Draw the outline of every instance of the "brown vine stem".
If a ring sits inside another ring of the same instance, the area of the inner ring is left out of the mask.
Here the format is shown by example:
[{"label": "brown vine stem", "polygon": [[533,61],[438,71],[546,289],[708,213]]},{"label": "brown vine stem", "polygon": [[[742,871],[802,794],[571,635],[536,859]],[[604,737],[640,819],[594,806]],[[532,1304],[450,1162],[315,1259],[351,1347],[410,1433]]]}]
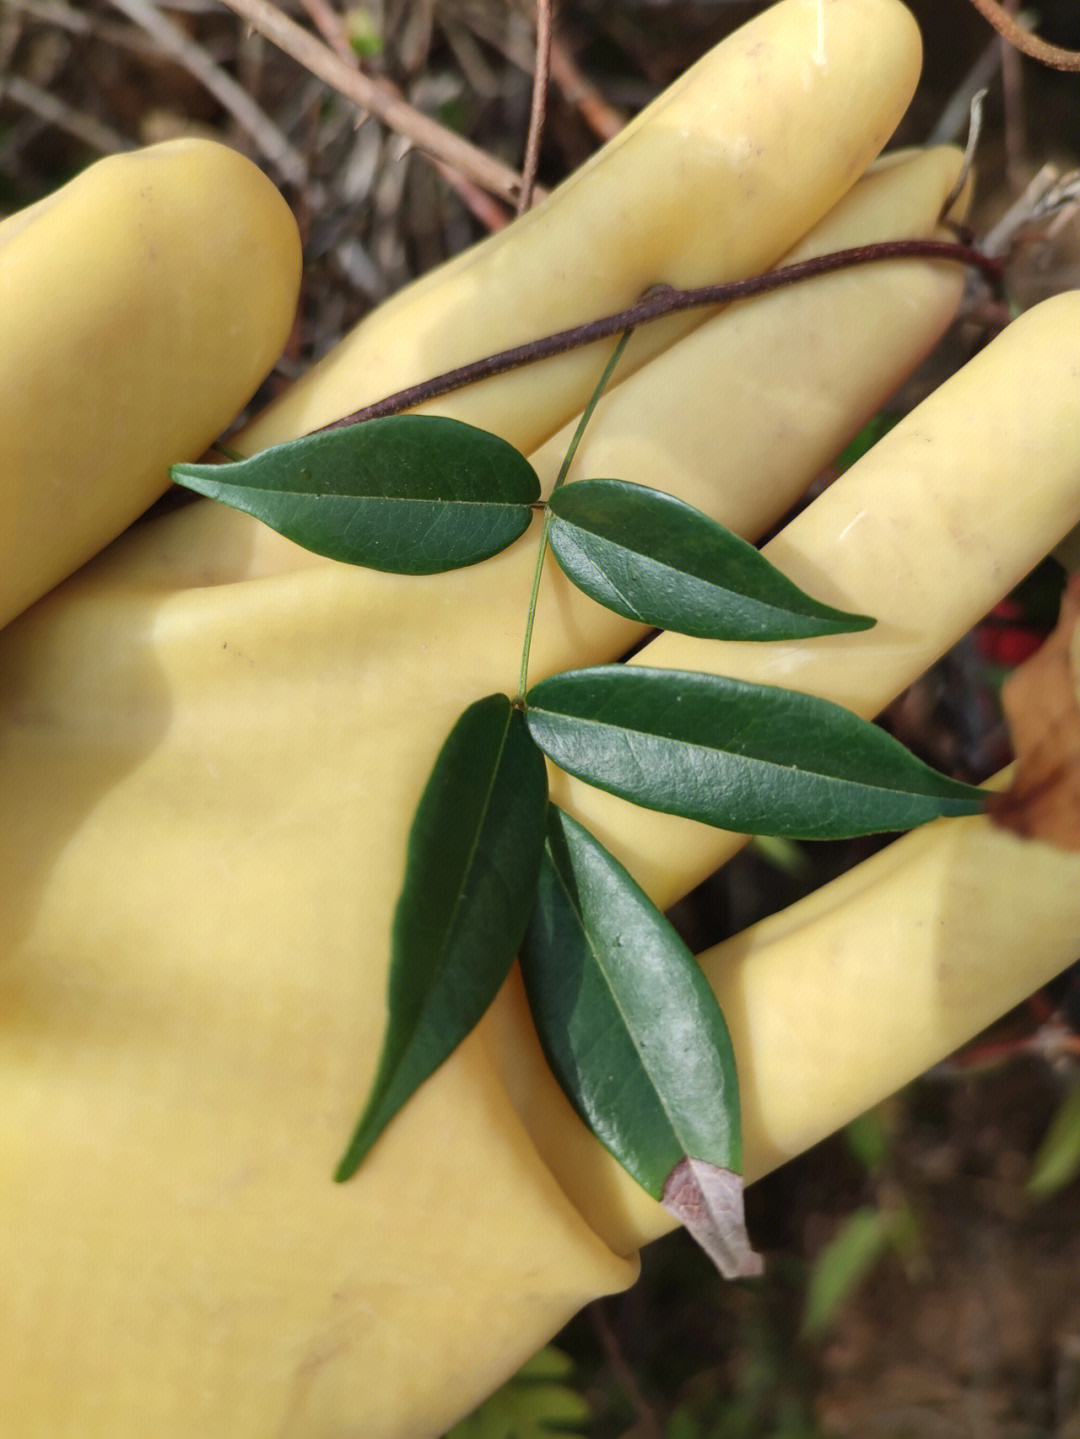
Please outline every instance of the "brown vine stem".
[{"label": "brown vine stem", "polygon": [[269,0],[223,0],[227,6],[305,68],[392,129],[407,137],[418,149],[458,171],[489,192],[515,204],[521,191],[521,179],[514,170],[421,112],[401,98],[380,88],[372,79],[342,59],[333,49],[287,16]]},{"label": "brown vine stem", "polygon": [[971,0],[972,4],[1009,44],[1019,51],[1049,67],[1065,71],[1080,71],[1080,51],[1068,50],[1045,41],[1020,26],[1012,15],[996,0]]},{"label": "brown vine stem", "polygon": [[536,58],[529,125],[522,175],[522,184],[516,210],[519,215],[528,210],[532,204],[539,162],[546,108],[551,59],[552,29],[552,0],[536,0]]},{"label": "brown vine stem", "polygon": [[575,349],[631,328],[691,309],[715,306],[741,300],[843,269],[886,260],[914,258],[951,261],[976,268],[999,286],[1003,272],[1000,264],[974,247],[943,240],[899,240],[852,248],[814,257],[750,278],[687,290],[666,287],[655,291],[627,309],[488,356],[403,389],[313,431],[317,433],[392,415],[477,382]]}]

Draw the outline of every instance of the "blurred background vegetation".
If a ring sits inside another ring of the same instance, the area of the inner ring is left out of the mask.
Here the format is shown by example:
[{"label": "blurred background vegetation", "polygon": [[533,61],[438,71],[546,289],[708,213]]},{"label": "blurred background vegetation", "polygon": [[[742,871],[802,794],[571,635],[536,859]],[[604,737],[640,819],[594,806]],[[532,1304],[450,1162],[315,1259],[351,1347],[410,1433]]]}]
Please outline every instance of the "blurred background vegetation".
[{"label": "blurred background vegetation", "polygon": [[[769,1259],[763,1280],[725,1287],[685,1235],[674,1235],[647,1250],[637,1287],[588,1308],[515,1381],[454,1432],[458,1439],[522,1439],[555,1432],[643,1439],[731,1439],[857,1436],[861,1439],[1080,1439],[1080,980],[1072,970],[960,1054],[748,1193],[750,1233]],[[0,0],[0,216],[44,196],[102,154],[182,134],[210,134],[244,151],[280,184],[300,222],[307,261],[300,312],[285,354],[260,401],[302,371],[375,303],[510,218],[509,209],[459,176],[448,175],[276,50],[215,0]],[[1080,239],[1074,200],[1043,221],[1032,195],[1056,179],[1069,197],[1080,146],[1080,77],[1050,73],[1004,49],[967,0],[909,0],[925,32],[925,76],[895,144],[964,140],[972,91],[988,87],[972,225],[983,237],[1009,216],[1008,289],[1019,307],[1079,283]],[[283,10],[329,36],[344,57],[485,150],[518,168],[525,147],[534,62],[534,9],[522,0],[284,0]],[[554,186],[691,62],[765,5],[732,0],[562,0],[558,8],[539,181]],[[1064,570],[1052,560],[890,709],[883,722],[932,763],[964,779],[982,780],[1010,757],[996,694],[1002,678],[1036,646],[1055,621]],[[755,845],[677,908],[674,918],[698,949],[811,891],[871,852],[875,840],[831,845]],[[863,448],[977,344],[985,318],[974,299],[933,367],[915,378],[861,443]],[[1073,0],[1043,0],[1036,17],[1044,36],[1080,47],[1080,9]]]}]

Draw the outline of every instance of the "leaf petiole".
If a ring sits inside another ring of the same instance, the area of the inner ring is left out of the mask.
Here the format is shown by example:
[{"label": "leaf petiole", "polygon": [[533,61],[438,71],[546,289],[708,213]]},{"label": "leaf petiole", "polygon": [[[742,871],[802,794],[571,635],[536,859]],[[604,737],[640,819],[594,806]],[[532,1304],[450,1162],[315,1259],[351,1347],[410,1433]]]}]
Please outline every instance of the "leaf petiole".
[{"label": "leaf petiole", "polygon": [[220,440],[216,440],[211,444],[210,449],[217,452],[223,456],[227,462],[238,463],[244,461],[247,457],[226,444]]}]

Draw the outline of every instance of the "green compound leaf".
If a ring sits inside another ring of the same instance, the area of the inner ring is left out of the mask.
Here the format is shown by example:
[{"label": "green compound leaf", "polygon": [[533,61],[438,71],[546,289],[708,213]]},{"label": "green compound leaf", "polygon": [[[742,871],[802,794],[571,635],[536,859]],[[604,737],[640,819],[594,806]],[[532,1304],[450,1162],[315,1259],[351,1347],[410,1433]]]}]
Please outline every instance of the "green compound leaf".
[{"label": "green compound leaf", "polygon": [[226,465],[175,465],[169,473],[176,483],[250,514],[310,551],[338,561],[404,574],[430,574],[473,564],[503,550],[527,531],[541,489],[534,469],[516,449],[495,435],[457,421],[437,417],[405,415],[376,420],[287,442],[249,459]]},{"label": "green compound leaf", "polygon": [[802,839],[829,839],[911,828],[939,816],[973,814],[984,808],[985,793],[936,773],[880,729],[830,701],[788,690],[700,673],[618,665],[563,672],[542,681],[528,691],[526,718],[531,737],[556,764],[582,780],[643,806],[683,816],[729,830]]},{"label": "green compound leaf", "polygon": [[728,1278],[759,1273],[759,1261],[750,1249],[743,1224],[738,1083],[731,1042],[720,1008],[701,970],[674,929],[627,872],[581,825],[551,805],[536,904],[521,950],[521,968],[533,1018],[552,1071],[576,1109],[600,1141],[644,1189],[674,1212]]},{"label": "green compound leaf", "polygon": [[409,839],[405,877],[394,921],[388,1003],[389,1022],[379,1066],[364,1112],[335,1176],[340,1182],[350,1177],[393,1116],[478,1023],[509,971],[532,911],[543,843],[547,795],[546,767],[526,730],[522,716],[504,695],[492,695],[471,705],[455,724],[439,755],[418,806]]},{"label": "green compound leaf", "polygon": [[782,574],[752,546],[704,514],[672,496],[627,482],[600,479],[580,481],[551,495],[548,540],[559,565],[576,586],[610,610],[644,624],[702,638],[767,641],[864,630],[875,624],[869,617],[845,613],[814,601]]}]

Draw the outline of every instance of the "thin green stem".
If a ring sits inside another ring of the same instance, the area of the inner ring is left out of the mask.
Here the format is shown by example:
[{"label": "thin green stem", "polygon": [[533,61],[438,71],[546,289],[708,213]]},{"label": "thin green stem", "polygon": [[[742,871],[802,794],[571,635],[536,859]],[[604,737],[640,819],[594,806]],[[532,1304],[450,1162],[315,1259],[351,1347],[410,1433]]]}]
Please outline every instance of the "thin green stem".
[{"label": "thin green stem", "polygon": [[225,457],[228,461],[235,462],[242,462],[246,457],[219,440],[213,442],[210,449],[215,450]]},{"label": "thin green stem", "polygon": [[[565,454],[552,490],[552,494],[564,483],[588,423],[620,359],[633,332],[632,327],[624,332],[606,366],[581,416]],[[519,677],[519,693],[515,703],[522,704],[527,687],[528,666],[539,590],[547,548],[551,513],[545,506],[545,515],[540,538],[528,610]]]},{"label": "thin green stem", "polygon": [[545,509],[544,517],[529,603],[519,677],[519,692],[514,704],[523,706],[527,683],[528,665],[536,610],[544,560],[546,554],[550,513]]},{"label": "thin green stem", "polygon": [[552,490],[552,494],[564,483],[586,428],[604,391],[607,386],[633,332],[631,328],[626,330],[620,339],[599,380],[584,410],[568,447]]}]

